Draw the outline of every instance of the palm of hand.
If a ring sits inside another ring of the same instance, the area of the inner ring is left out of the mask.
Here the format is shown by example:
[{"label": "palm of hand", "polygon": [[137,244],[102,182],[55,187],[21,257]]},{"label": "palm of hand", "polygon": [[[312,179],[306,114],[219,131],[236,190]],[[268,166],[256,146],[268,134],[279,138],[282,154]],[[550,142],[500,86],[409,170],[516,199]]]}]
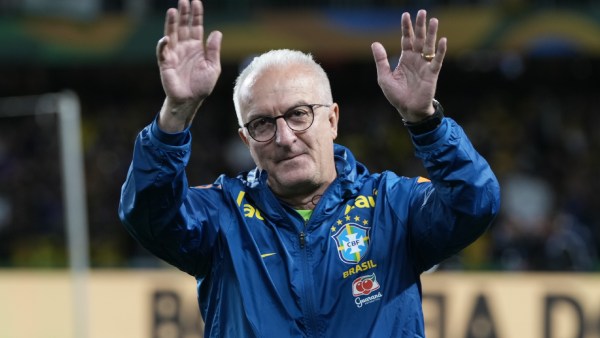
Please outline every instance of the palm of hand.
[{"label": "palm of hand", "polygon": [[220,73],[220,65],[211,61],[206,59],[202,42],[198,40],[190,40],[186,41],[181,41],[173,48],[165,47],[164,54],[164,60],[159,60],[159,64],[162,83],[167,96],[176,101],[202,100],[208,96],[214,88]]},{"label": "palm of hand", "polygon": [[431,63],[423,63],[420,54],[410,51],[404,51],[396,68],[379,79],[381,88],[388,101],[402,113],[414,110],[418,111],[422,110],[426,110],[431,103],[431,99],[435,93],[438,74],[433,70]]}]

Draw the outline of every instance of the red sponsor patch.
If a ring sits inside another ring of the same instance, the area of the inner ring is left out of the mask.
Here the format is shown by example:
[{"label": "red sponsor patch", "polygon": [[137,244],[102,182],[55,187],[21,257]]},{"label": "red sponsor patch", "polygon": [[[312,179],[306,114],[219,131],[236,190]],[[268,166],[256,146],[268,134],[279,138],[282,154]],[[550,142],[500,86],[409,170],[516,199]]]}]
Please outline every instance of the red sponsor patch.
[{"label": "red sponsor patch", "polygon": [[375,272],[374,274],[359,277],[354,280],[352,284],[352,288],[353,296],[357,297],[361,296],[368,295],[372,292],[379,289],[380,286],[376,279]]}]

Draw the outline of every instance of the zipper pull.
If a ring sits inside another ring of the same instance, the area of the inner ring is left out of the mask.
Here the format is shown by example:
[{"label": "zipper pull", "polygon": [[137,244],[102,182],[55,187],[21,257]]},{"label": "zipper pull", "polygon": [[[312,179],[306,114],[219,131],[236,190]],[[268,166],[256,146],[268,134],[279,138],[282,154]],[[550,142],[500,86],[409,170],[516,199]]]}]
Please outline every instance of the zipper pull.
[{"label": "zipper pull", "polygon": [[299,234],[300,246],[301,249],[304,248],[305,244],[305,234],[306,233],[302,232]]}]

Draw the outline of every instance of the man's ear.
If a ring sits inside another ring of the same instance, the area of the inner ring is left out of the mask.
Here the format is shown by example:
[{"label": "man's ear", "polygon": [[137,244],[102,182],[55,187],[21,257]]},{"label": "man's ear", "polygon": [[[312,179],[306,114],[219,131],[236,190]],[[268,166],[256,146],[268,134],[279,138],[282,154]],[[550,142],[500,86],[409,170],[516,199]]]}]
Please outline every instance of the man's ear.
[{"label": "man's ear", "polygon": [[331,107],[330,108],[329,121],[332,134],[334,141],[337,137],[338,133],[339,111],[339,107],[337,103],[333,103]]},{"label": "man's ear", "polygon": [[238,130],[238,134],[243,142],[246,146],[250,146],[249,145],[248,139],[245,133],[245,129],[243,128],[239,128]]}]

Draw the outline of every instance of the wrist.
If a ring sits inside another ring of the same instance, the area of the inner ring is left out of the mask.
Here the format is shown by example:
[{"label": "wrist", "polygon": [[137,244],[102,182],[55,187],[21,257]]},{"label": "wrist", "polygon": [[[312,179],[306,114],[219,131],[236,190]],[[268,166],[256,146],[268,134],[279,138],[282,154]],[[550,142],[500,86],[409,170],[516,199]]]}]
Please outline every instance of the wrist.
[{"label": "wrist", "polygon": [[444,112],[443,108],[439,102],[434,99],[433,101],[434,113],[426,118],[419,121],[414,122],[410,122],[403,119],[403,123],[409,130],[413,134],[417,135],[426,133],[435,130],[441,123],[444,116]]},{"label": "wrist", "polygon": [[175,102],[167,97],[164,102],[159,115],[158,123],[161,129],[167,132],[172,133],[180,132],[189,126],[200,106],[201,102],[190,101],[182,102]]}]

